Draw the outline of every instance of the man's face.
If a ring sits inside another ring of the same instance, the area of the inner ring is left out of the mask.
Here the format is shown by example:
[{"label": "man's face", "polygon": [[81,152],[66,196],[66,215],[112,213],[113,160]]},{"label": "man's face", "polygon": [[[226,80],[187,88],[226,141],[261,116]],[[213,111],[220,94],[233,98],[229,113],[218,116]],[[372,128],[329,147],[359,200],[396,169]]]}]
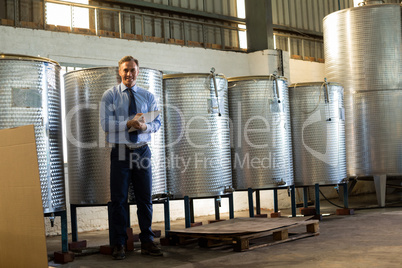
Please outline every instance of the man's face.
[{"label": "man's face", "polygon": [[124,85],[131,88],[132,87],[135,85],[136,80],[139,73],[139,69],[135,62],[133,61],[127,61],[129,62],[124,62],[120,65],[119,70],[119,74],[121,78]]}]

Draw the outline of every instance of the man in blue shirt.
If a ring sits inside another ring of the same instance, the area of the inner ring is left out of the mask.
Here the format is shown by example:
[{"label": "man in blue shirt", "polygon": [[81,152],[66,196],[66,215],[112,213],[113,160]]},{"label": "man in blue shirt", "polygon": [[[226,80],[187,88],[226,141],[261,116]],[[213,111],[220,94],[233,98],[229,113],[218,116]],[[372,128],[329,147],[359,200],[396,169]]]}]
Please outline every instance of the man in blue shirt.
[{"label": "man in blue shirt", "polygon": [[163,255],[160,249],[153,241],[154,234],[151,229],[152,219],[152,182],[151,153],[147,143],[152,139],[150,134],[159,130],[161,123],[158,115],[152,122],[146,122],[141,116],[145,113],[158,110],[157,104],[152,93],[137,86],[136,82],[139,72],[138,60],[130,56],[125,56],[119,62],[119,72],[122,82],[106,91],[103,95],[100,107],[100,122],[103,129],[107,134],[107,141],[113,144],[111,155],[110,184],[111,196],[111,207],[110,232],[113,251],[112,255],[114,259],[120,260],[125,258],[124,246],[127,238],[126,229],[129,227],[127,205],[129,182],[132,181],[137,205],[137,213],[139,225],[141,232],[139,236],[141,241],[141,253],[157,256]]}]

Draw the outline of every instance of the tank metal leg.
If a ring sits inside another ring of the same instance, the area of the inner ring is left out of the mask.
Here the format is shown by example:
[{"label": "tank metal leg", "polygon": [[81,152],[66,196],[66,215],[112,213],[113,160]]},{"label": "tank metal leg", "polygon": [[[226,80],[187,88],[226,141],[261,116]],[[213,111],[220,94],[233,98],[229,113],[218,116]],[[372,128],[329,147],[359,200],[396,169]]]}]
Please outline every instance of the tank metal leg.
[{"label": "tank metal leg", "polygon": [[296,217],[296,205],[295,190],[295,185],[292,185],[291,188],[291,203],[292,217]]},{"label": "tank metal leg", "polygon": [[68,226],[67,219],[67,212],[65,211],[61,211],[63,212],[59,212],[61,217],[61,223],[62,241],[62,252],[68,252],[68,229],[67,224]]},{"label": "tank metal leg", "polygon": [[220,220],[220,206],[221,202],[220,204],[221,200],[220,197],[216,197],[214,198],[215,204],[215,220]]},{"label": "tank metal leg", "polygon": [[170,211],[169,202],[169,198],[168,196],[164,202],[164,217],[165,221],[164,219],[165,225],[165,233],[170,230]]},{"label": "tank metal leg", "polygon": [[78,241],[78,237],[77,220],[77,210],[76,212],[77,207],[75,205],[71,204],[70,204],[71,222],[72,240],[74,242]]},{"label": "tank metal leg", "polygon": [[190,219],[191,223],[194,223],[195,222],[194,211],[194,201],[191,197],[189,200],[190,200]]},{"label": "tank metal leg", "polygon": [[259,215],[261,214],[260,197],[260,190],[256,190],[256,214]]},{"label": "tank metal leg", "polygon": [[316,214],[318,215],[322,214],[320,212],[320,197],[319,184],[315,184],[315,202]]},{"label": "tank metal leg", "polygon": [[185,217],[185,226],[186,228],[190,228],[191,226],[191,219],[190,204],[190,200],[188,196],[184,196],[184,201]]},{"label": "tank metal leg", "polygon": [[346,183],[344,183],[342,184],[343,188],[343,194],[344,208],[348,208],[348,184]]},{"label": "tank metal leg", "polygon": [[374,175],[374,180],[377,198],[378,204],[381,207],[385,207],[386,186],[387,177],[385,174],[381,174],[383,175]]},{"label": "tank metal leg", "polygon": [[303,204],[304,208],[308,208],[308,187],[304,186],[303,189]]},{"label": "tank metal leg", "polygon": [[253,189],[249,188],[248,189],[248,193],[249,209],[249,213],[250,217],[254,217],[254,213],[253,198]]},{"label": "tank metal leg", "polygon": [[273,189],[273,197],[274,207],[274,211],[275,213],[279,212],[278,197],[278,189]]},{"label": "tank metal leg", "polygon": [[229,218],[232,219],[234,218],[234,206],[233,193],[230,193],[228,197],[229,199]]},{"label": "tank metal leg", "polygon": [[109,231],[109,245],[112,246],[112,241],[111,226],[112,226],[111,223],[111,202],[109,202],[107,203],[108,213],[108,225],[109,229],[108,227]]}]

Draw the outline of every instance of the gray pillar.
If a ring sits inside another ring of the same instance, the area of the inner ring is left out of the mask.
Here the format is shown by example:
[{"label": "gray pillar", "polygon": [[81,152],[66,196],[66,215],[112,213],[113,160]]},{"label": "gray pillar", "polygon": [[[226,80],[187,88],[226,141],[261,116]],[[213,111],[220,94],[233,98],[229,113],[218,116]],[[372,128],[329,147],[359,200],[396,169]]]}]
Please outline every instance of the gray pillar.
[{"label": "gray pillar", "polygon": [[272,13],[272,9],[271,0],[253,0],[251,1],[245,1],[246,17],[247,36],[248,50],[250,52],[263,50],[268,49],[274,49],[273,30]]}]

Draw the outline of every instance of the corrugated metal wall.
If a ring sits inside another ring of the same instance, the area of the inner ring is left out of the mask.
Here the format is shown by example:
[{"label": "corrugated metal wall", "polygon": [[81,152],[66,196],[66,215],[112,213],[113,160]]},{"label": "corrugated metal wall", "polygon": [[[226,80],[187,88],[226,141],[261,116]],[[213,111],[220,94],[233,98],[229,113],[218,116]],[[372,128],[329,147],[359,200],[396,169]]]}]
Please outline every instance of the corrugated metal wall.
[{"label": "corrugated metal wall", "polygon": [[[354,7],[354,0],[272,0],[272,15],[275,38],[275,45],[277,49],[281,49],[285,51],[289,51],[291,58],[298,59],[304,59],[322,62],[324,61],[323,44],[322,36],[323,34],[323,26],[322,21],[324,17],[331,13],[342,9]],[[400,3],[400,0],[384,0],[384,3]]]},{"label": "corrugated metal wall", "polygon": [[298,59],[307,59],[307,60],[323,62],[324,60],[322,32],[323,34],[322,23],[322,19],[327,15],[340,9],[353,7],[353,0],[272,0],[272,17],[274,26],[275,42],[275,48],[290,52],[291,58]]},{"label": "corrugated metal wall", "polygon": [[300,30],[307,30],[322,35],[323,30],[322,27],[322,19],[327,15],[338,10],[340,4],[340,9],[343,9],[353,7],[353,0],[272,0],[272,11],[273,24],[285,26]]},{"label": "corrugated metal wall", "polygon": [[[237,27],[237,24],[223,22],[219,20],[207,19],[183,15],[178,15],[167,12],[150,11],[146,9],[129,7],[125,5],[112,4],[101,1],[90,1],[90,4],[140,12],[144,15],[122,14],[122,28],[123,34],[134,35],[133,39],[143,38],[163,42],[171,42],[184,45],[194,46],[203,46],[215,48],[220,48],[239,49],[238,31],[224,28],[218,26],[223,25]],[[163,5],[167,5],[216,14],[235,17],[237,15],[236,4],[236,0],[145,0],[145,1]],[[114,32],[119,32],[118,15],[116,12],[108,11],[100,11],[98,21],[102,36],[103,31]],[[151,15],[158,15],[172,18],[173,19],[161,18],[156,18]],[[174,18],[189,20],[185,22],[174,20]],[[212,25],[203,25],[194,22],[208,23]]]},{"label": "corrugated metal wall", "polygon": [[[68,27],[49,25],[44,25],[44,0],[0,0],[0,23],[4,25],[46,29],[98,35],[103,36],[140,40],[219,49],[241,50],[239,46],[239,34],[237,29],[222,28],[228,26],[238,28],[237,23],[229,22],[222,19],[208,18],[208,14],[213,14],[221,16],[237,17],[237,0],[143,0],[147,2],[162,5],[158,12],[149,8],[135,7],[127,2],[123,3],[102,1],[89,1],[90,5],[112,8],[115,10],[105,10],[89,8],[90,20],[89,29],[76,29],[75,25]],[[276,48],[290,52],[292,58],[296,58],[318,61],[323,61],[322,19],[327,15],[338,10],[353,7],[353,0],[272,0],[272,15]],[[202,12],[206,13],[205,17],[171,11],[163,11],[163,5]],[[385,0],[384,3],[399,3],[400,0]],[[131,12],[126,14],[124,10]]]}]

